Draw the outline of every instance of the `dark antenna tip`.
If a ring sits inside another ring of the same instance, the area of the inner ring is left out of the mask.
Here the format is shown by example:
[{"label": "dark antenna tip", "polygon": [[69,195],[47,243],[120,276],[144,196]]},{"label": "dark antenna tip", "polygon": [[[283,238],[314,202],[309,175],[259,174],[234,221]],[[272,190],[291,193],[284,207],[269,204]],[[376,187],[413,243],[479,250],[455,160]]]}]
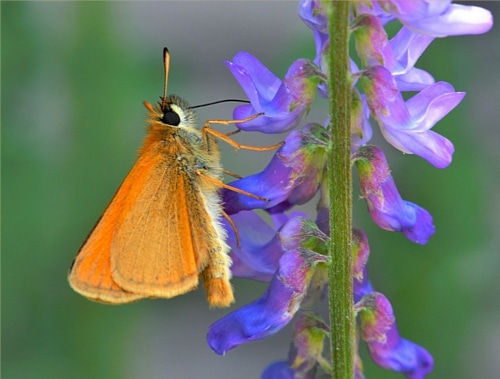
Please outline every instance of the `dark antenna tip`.
[{"label": "dark antenna tip", "polygon": [[165,48],[164,46],[163,53],[164,74],[164,84],[162,100],[162,109],[165,105],[165,104],[167,96],[167,90],[168,78],[170,63],[170,55],[169,51],[166,46]]}]

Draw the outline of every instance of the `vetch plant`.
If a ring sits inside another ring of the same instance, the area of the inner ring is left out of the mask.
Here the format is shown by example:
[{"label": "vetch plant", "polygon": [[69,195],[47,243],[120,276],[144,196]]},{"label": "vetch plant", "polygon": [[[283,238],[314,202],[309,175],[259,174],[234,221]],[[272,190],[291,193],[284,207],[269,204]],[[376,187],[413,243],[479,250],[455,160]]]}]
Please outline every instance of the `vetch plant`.
[{"label": "vetch plant", "polygon": [[[238,106],[234,111],[234,119],[241,119],[263,111],[263,116],[242,125],[241,129],[269,133],[288,133],[282,145],[262,172],[234,181],[229,184],[270,200],[266,202],[230,191],[223,192],[225,210],[234,220],[240,235],[240,245],[230,225],[226,225],[232,252],[232,276],[268,282],[269,286],[260,298],[235,310],[213,324],[208,331],[208,344],[218,354],[223,355],[242,344],[272,336],[295,318],[292,338],[287,359],[272,363],[263,371],[262,378],[364,378],[362,364],[357,352],[358,343],[365,342],[373,360],[381,367],[398,372],[412,379],[424,378],[433,368],[433,358],[427,349],[400,336],[392,306],[387,298],[375,290],[368,276],[367,263],[370,251],[366,232],[352,227],[352,186],[351,171],[354,167],[359,175],[361,192],[373,221],[384,230],[400,232],[412,243],[426,244],[435,231],[431,213],[422,206],[403,198],[396,186],[383,150],[370,144],[375,123],[389,144],[404,153],[417,155],[439,169],[451,164],[454,148],[448,139],[432,130],[436,123],[459,104],[466,93],[456,91],[451,84],[435,80],[431,74],[414,66],[434,38],[487,32],[493,24],[491,13],[479,7],[454,4],[449,1],[339,1],[301,0],[298,9],[300,18],[312,31],[316,47],[316,56],[311,59],[296,59],[283,79],[278,78],[250,53],[240,52],[227,65],[249,98],[250,104]],[[329,99],[330,113],[322,120],[301,125],[317,93]],[[294,210],[294,206],[310,202],[318,192],[319,200],[314,220]],[[330,317],[325,321],[317,311],[318,304],[329,298]],[[399,31],[390,39],[384,29],[389,22],[400,24]],[[268,213],[273,223],[267,224],[257,212],[257,208]],[[348,50],[350,37],[354,41],[355,51]],[[329,339],[330,349],[324,347]]]}]

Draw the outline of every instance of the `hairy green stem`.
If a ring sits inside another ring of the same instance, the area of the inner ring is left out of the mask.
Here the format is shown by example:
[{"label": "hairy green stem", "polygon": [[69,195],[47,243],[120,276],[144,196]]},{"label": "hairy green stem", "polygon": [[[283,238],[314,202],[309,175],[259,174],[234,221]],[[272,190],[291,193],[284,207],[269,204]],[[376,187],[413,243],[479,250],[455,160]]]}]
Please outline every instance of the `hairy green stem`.
[{"label": "hairy green stem", "polygon": [[349,2],[332,0],[328,5],[330,47],[328,56],[329,66],[329,93],[331,145],[330,154],[328,161],[328,173],[330,208],[330,248],[331,266],[329,274],[329,289],[331,334],[332,374],[334,379],[349,379],[354,378],[355,328],[355,320],[353,308],[352,256],[351,249],[352,227],[352,178],[350,154],[350,136],[351,84],[348,53],[349,43],[349,24],[348,20]]}]

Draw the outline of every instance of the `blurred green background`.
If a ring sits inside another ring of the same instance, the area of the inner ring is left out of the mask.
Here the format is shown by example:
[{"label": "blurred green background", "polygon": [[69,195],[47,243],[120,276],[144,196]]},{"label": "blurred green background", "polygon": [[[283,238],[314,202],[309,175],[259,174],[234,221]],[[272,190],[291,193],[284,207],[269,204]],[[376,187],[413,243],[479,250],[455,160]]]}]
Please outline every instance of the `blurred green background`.
[{"label": "blurred green background", "polygon": [[[287,357],[290,327],[269,339],[239,347],[223,358],[214,354],[205,343],[206,328],[228,310],[209,310],[202,290],[169,301],[151,300],[115,307],[93,303],[74,293],[67,284],[67,270],[79,247],[132,164],[144,134],[144,100],[155,102],[162,93],[162,47],[168,46],[172,56],[169,90],[195,104],[244,95],[222,61],[242,50],[250,51],[281,77],[294,58],[314,56],[312,35],[296,16],[297,2],[1,2],[2,112],[2,377],[6,379],[43,378],[257,378],[270,361]],[[442,171],[413,156],[403,156],[389,147],[386,152],[402,197],[420,204],[433,214],[437,232],[426,246],[416,246],[402,236],[377,229],[367,217],[365,205],[355,192],[356,225],[366,229],[371,243],[369,270],[373,285],[392,300],[401,334],[426,347],[435,357],[435,370],[430,379],[498,378],[500,367],[500,232],[499,120],[500,116],[499,29],[498,25],[487,35],[436,39],[417,65],[468,94],[463,102],[434,129],[451,139],[456,147],[453,165]],[[235,158],[231,149],[223,148],[223,164],[230,170],[244,174],[261,170],[270,155],[241,152]],[[237,307],[262,295],[265,285],[235,279]],[[232,104],[200,110],[199,119],[231,118]],[[373,365],[363,350],[367,378],[402,378]],[[237,138],[248,144],[268,144],[278,140],[246,132]],[[307,120],[323,122],[324,103],[320,99]],[[500,14],[499,2],[475,3]]]}]

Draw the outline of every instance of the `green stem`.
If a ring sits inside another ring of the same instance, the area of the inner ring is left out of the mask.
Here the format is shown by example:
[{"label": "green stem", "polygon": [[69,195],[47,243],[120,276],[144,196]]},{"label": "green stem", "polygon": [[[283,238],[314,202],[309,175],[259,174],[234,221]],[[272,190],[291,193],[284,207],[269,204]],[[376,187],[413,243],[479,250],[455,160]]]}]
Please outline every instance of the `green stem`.
[{"label": "green stem", "polygon": [[352,179],[350,153],[350,137],[351,85],[348,53],[349,43],[349,24],[348,20],[349,2],[332,0],[329,5],[329,23],[330,47],[328,56],[329,62],[329,90],[331,146],[330,155],[328,162],[328,173],[330,208],[330,251],[331,263],[329,275],[330,322],[331,328],[332,375],[334,379],[349,379],[354,378],[355,321],[353,309],[352,258],[351,249],[352,227]]}]

